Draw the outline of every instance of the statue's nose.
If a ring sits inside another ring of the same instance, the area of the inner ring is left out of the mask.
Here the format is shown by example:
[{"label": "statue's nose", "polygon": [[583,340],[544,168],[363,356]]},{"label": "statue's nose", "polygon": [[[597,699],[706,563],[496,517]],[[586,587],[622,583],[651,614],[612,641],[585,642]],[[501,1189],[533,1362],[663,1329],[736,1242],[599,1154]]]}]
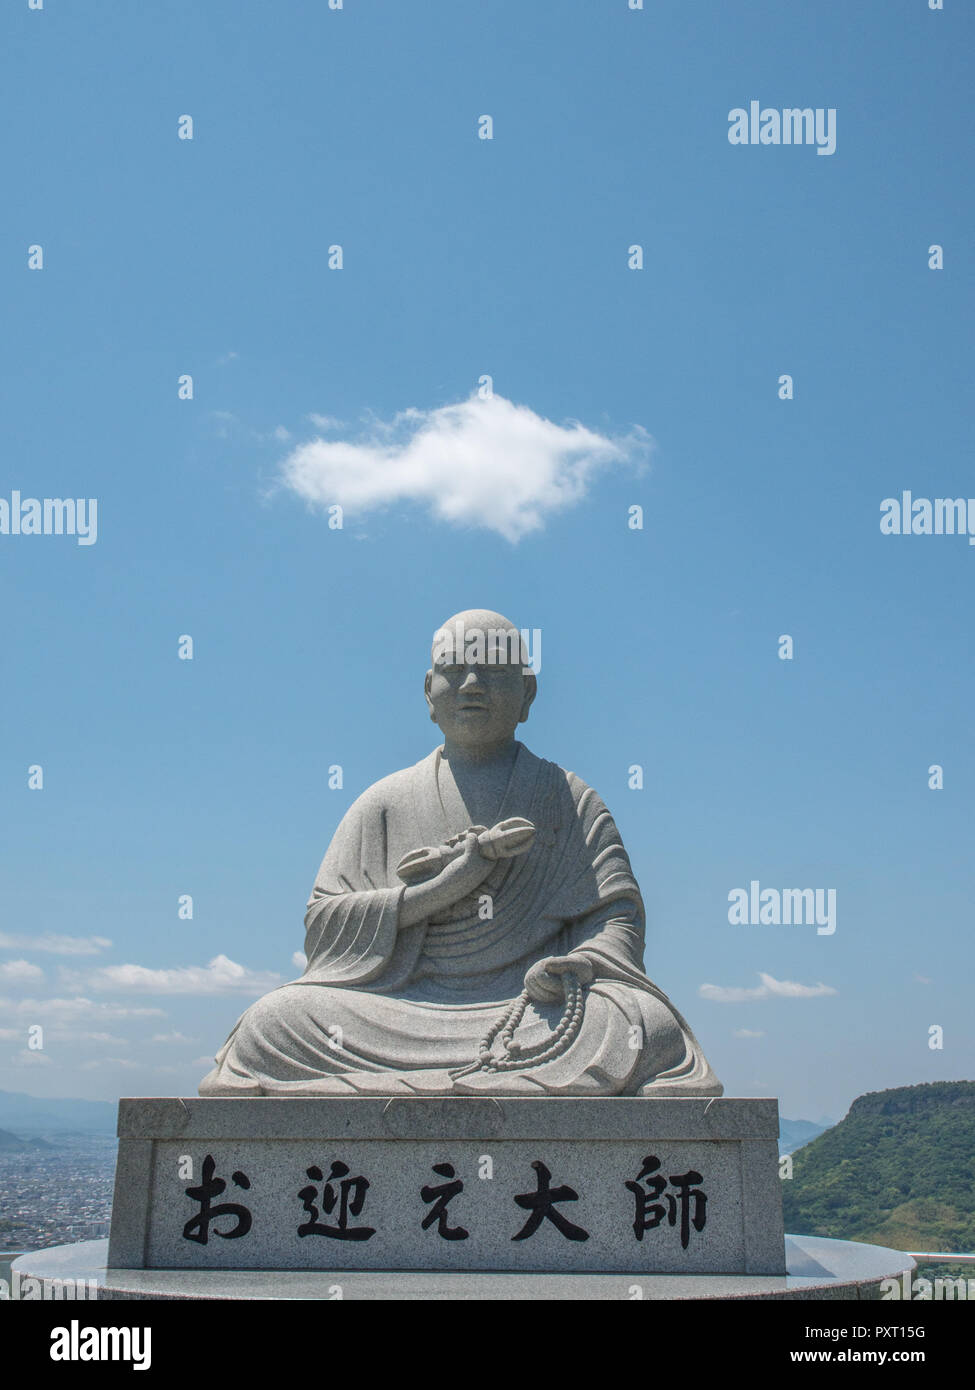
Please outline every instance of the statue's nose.
[{"label": "statue's nose", "polygon": [[481,682],[476,667],[468,667],[468,671],[459,687],[461,691],[468,691],[481,688]]}]

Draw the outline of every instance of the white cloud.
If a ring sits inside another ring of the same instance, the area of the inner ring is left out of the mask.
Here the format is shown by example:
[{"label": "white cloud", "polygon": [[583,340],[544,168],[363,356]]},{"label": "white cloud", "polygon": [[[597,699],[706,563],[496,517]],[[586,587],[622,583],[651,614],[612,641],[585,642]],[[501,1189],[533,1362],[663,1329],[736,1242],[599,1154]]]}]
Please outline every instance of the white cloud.
[{"label": "white cloud", "polygon": [[291,432],[283,425],[279,424],[268,430],[258,429],[242,420],[232,412],[223,410],[212,410],[209,417],[213,422],[214,432],[218,438],[253,441],[263,444],[270,443],[280,444],[289,442],[292,437]]},{"label": "white cloud", "polygon": [[0,949],[28,950],[63,955],[93,955],[112,946],[111,940],[100,936],[86,937],[75,937],[50,933],[45,933],[34,936],[22,933],[18,934],[0,932]]},{"label": "white cloud", "polygon": [[[44,1046],[85,1043],[96,1043],[114,1046],[129,1047],[129,1040],[111,1033],[103,1031],[92,1031],[44,1024]],[[24,1028],[17,1031],[18,1036],[23,1037]]]},{"label": "white cloud", "polygon": [[765,1036],[764,1030],[753,1030],[745,1028],[742,1028],[733,1030],[733,1037],[741,1039],[757,1039]]},{"label": "white cloud", "polygon": [[102,1059],[93,1059],[80,1064],[80,1070],[96,1070],[106,1068],[120,1068],[128,1070],[134,1070],[139,1068],[140,1064],[130,1059],[124,1058],[106,1058]]},{"label": "white cloud", "polygon": [[46,1031],[45,1037],[48,1042],[95,1042],[106,1045],[128,1047],[130,1042],[126,1039],[108,1032],[55,1029]]},{"label": "white cloud", "polygon": [[235,415],[231,412],[220,410],[213,410],[210,417],[215,421],[215,433],[218,438],[225,439],[230,437],[236,429],[240,428],[240,423]]},{"label": "white cloud", "polygon": [[614,438],[596,433],[573,421],[560,426],[498,395],[483,400],[475,397],[461,403],[430,410],[408,409],[389,422],[369,421],[357,440],[314,440],[296,447],[281,465],[284,484],[308,502],[324,507],[337,503],[358,516],[392,502],[426,503],[438,521],[491,530],[514,542],[543,527],[550,516],[582,500],[595,473],[601,468],[643,458],[651,446],[650,436],[639,426],[624,437]]},{"label": "white cloud", "polygon": [[345,422],[337,418],[313,412],[306,417],[319,429],[325,431],[333,431],[345,428]]},{"label": "white cloud", "polygon": [[158,1033],[152,1036],[149,1040],[151,1044],[165,1044],[170,1045],[177,1044],[186,1045],[195,1043],[196,1040],[186,1036],[175,1030],[168,1033]]},{"label": "white cloud", "polygon": [[44,976],[41,968],[23,959],[0,964],[0,982],[9,983],[35,982],[43,980]]},{"label": "white cloud", "polygon": [[84,1019],[99,1022],[117,1021],[130,1018],[165,1017],[165,1010],[155,1007],[135,1007],[119,1004],[96,1002],[84,997],[69,998],[33,999],[13,1000],[9,998],[0,998],[0,1016],[23,1018],[27,1023],[58,1024],[64,1025]]},{"label": "white cloud", "polygon": [[213,958],[207,965],[156,969],[130,963],[100,968],[73,982],[73,987],[99,992],[106,991],[202,995],[236,993],[262,995],[283,981],[277,973],[252,971],[221,954]]},{"label": "white cloud", "polygon": [[16,1064],[27,1066],[47,1066],[53,1064],[53,1059],[42,1050],[24,1049],[17,1053],[14,1060]]},{"label": "white cloud", "polygon": [[295,967],[303,971],[307,968],[307,957],[303,951],[297,950],[292,955],[291,962]]},{"label": "white cloud", "polygon": [[839,992],[834,988],[824,984],[808,985],[787,981],[780,981],[765,972],[758,972],[762,985],[753,988],[717,986],[710,984],[701,984],[698,992],[700,997],[717,1003],[739,1003],[772,998],[809,998],[835,995]]}]

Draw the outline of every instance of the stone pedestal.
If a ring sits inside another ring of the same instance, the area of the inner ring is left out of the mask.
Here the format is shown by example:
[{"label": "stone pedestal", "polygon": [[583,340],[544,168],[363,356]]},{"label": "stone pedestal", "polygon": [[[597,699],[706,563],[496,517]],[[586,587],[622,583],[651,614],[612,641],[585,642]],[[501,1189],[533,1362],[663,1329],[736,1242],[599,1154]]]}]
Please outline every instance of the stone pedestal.
[{"label": "stone pedestal", "polygon": [[112,1269],[107,1263],[107,1239],[53,1247],[23,1255],[13,1264],[11,1299],[183,1300],[248,1301],[555,1301],[650,1301],[751,1300],[794,1301],[851,1300],[879,1301],[899,1297],[916,1264],[906,1253],[855,1242],[785,1235],[786,1273],[781,1275],[661,1274],[593,1274],[307,1270],[288,1271]]},{"label": "stone pedestal", "polygon": [[119,1104],[119,1150],[108,1264],[116,1269],[425,1271],[780,1275],[786,1272],[777,1145],[778,1117],[775,1099],[527,1098],[124,1099]]}]

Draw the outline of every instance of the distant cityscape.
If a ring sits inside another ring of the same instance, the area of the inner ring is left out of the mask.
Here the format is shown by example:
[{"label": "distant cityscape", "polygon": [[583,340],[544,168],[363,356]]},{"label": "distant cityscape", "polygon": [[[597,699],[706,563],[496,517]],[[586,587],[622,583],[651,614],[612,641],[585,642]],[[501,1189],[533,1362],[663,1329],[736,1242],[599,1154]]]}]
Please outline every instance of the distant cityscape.
[{"label": "distant cityscape", "polygon": [[9,1142],[16,1137],[0,1130],[0,1251],[29,1251],[60,1244],[107,1237],[112,1201],[117,1142],[113,1136],[72,1134],[57,1134],[46,1140],[20,1141],[23,1146]]}]

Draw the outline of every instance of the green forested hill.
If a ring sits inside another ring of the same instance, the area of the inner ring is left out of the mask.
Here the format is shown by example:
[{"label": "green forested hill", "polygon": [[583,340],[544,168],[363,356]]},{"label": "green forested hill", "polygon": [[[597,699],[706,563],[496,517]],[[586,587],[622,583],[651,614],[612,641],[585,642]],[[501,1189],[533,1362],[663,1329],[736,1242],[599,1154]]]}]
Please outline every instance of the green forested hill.
[{"label": "green forested hill", "polygon": [[845,1119],[793,1154],[793,1179],[782,1183],[786,1230],[792,1233],[861,1240],[900,1249],[972,1252],[975,1248],[975,1081],[931,1083],[867,1094],[856,1099]]}]

